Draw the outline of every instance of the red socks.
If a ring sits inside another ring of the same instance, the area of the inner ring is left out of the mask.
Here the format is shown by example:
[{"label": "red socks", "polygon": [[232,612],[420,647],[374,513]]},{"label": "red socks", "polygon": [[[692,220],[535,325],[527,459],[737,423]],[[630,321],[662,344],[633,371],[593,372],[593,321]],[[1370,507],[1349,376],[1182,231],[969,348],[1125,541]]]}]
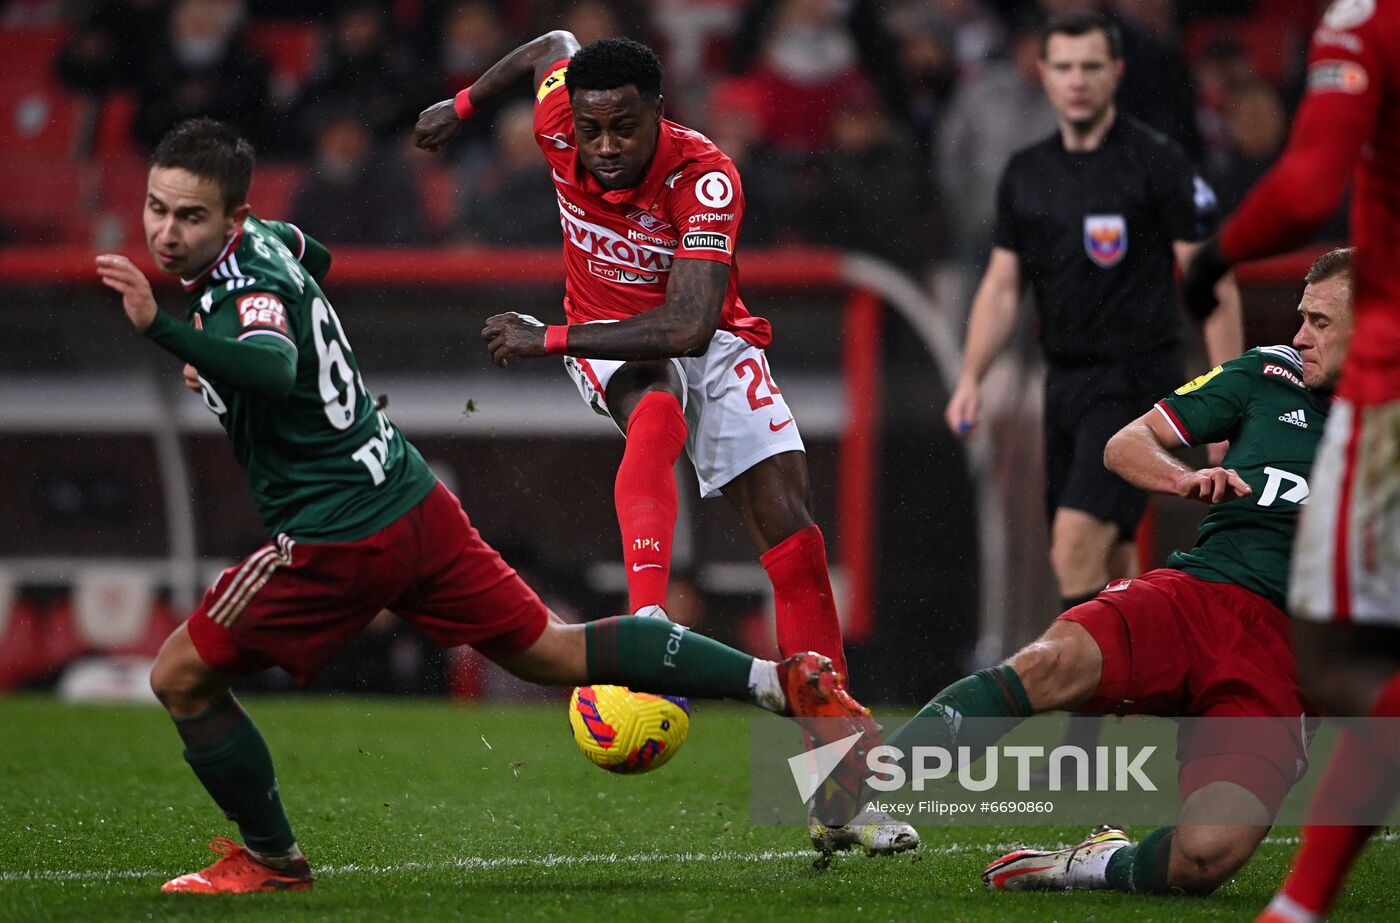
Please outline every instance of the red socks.
[{"label": "red socks", "polygon": [[[1332,825],[1345,818],[1360,815],[1383,816],[1397,795],[1397,777],[1400,773],[1400,756],[1395,751],[1394,740],[1372,740],[1351,730],[1344,730],[1309,810],[1309,822],[1303,831],[1302,842],[1280,895],[1302,910],[1325,917],[1340,892],[1350,868],[1370,838],[1376,826]],[[1400,717],[1400,673],[1387,684],[1370,717],[1390,719]]]},{"label": "red socks", "polygon": [[[631,610],[651,605],[664,605],[670,571],[672,542],[678,509],[674,465],[684,447],[688,429],[679,401],[670,393],[653,391],[643,396],[628,421],[626,449],[616,475],[615,496]],[[831,658],[838,672],[847,673],[839,622],[830,581],[823,535],[815,524],[795,533],[760,557],[775,591],[777,643],[782,656],[812,650]]]},{"label": "red socks", "polygon": [[838,616],[831,586],[823,537],[819,527],[814,524],[795,533],[762,555],[760,559],[774,588],[778,647],[782,657],[813,650],[832,659],[837,671],[848,676]]},{"label": "red socks", "polygon": [[653,391],[643,396],[629,419],[625,451],[615,480],[615,501],[622,538],[622,552],[632,612],[650,605],[664,605],[669,578],[672,541],[678,510],[674,465],[685,444],[688,428],[679,401],[670,393]]}]

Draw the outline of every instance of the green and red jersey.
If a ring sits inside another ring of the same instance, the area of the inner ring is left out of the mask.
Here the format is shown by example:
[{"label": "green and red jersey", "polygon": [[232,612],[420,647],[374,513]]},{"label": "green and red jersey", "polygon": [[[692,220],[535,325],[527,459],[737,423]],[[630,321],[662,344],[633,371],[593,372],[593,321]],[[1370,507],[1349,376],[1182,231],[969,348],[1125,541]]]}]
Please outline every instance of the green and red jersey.
[{"label": "green and red jersey", "polygon": [[193,280],[181,280],[188,296],[188,321],[198,335],[161,313],[146,335],[199,369],[205,402],[218,417],[249,480],[257,509],[268,532],[312,543],[359,540],[392,522],[422,500],[436,481],[418,452],[391,424],[365,386],[343,327],[318,283],[329,267],[329,252],[291,224],[249,217],[212,264]]},{"label": "green and red jersey", "polygon": [[1251,495],[1213,506],[1198,528],[1196,545],[1188,551],[1176,551],[1167,560],[1168,565],[1208,581],[1234,583],[1265,596],[1281,608],[1285,604],[1292,544],[1298,514],[1309,493],[1308,477],[1331,403],[1330,393],[1309,390],[1304,384],[1301,360],[1296,351],[1284,345],[1255,348],[1186,384],[1156,404],[1156,409],[1167,421],[1184,445],[1193,446],[1228,440],[1230,446],[1221,467],[1233,468],[1252,489]]}]

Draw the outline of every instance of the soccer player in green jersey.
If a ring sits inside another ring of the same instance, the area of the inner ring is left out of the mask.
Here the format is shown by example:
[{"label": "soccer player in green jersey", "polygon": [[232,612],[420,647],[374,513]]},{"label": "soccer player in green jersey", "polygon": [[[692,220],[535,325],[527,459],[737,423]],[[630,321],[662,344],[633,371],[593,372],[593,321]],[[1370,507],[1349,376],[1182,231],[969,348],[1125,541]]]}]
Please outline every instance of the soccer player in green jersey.
[{"label": "soccer player in green jersey", "polygon": [[[1158,828],[1134,844],[1119,830],[1105,829],[1069,850],[1017,850],[991,863],[982,875],[987,888],[999,890],[1117,889],[1134,893],[1210,893],[1245,863],[1263,839],[1284,797],[1307,765],[1302,699],[1284,610],[1293,533],[1351,332],[1352,252],[1335,249],[1314,262],[1299,307],[1301,325],[1291,347],[1255,348],[1178,388],[1112,437],[1105,449],[1105,465],[1138,488],[1210,503],[1193,548],[1171,554],[1167,567],[1109,585],[1093,599],[1065,611],[1038,639],[1001,664],[949,685],[888,742],[907,754],[913,746],[984,747],[1028,715],[1049,711],[1225,718],[1280,718],[1222,750],[1202,734],[1185,734],[1177,741],[1181,800],[1177,826]],[[1229,441],[1222,466],[1193,470],[1172,455],[1172,449]]]},{"label": "soccer player in green jersey", "polygon": [[246,200],[255,160],[251,147],[229,126],[203,118],[179,124],[161,141],[150,160],[143,222],[148,248],[160,271],[179,278],[188,297],[185,323],[159,311],[145,274],[123,255],[105,254],[95,260],[99,280],[120,295],[127,318],[146,337],[186,362],[186,380],[196,384],[232,442],[271,541],[222,574],[191,617],[166,640],[151,671],[152,688],[177,725],[186,760],[218,806],[240,829],[243,846],[221,837],[210,846],[222,857],[206,869],[170,880],[162,890],[204,893],[305,890],[314,880],[283,809],[268,747],[229,689],[236,677],[277,664],[305,684],[382,609],[390,609],[445,647],[468,643],[523,679],[554,685],[613,683],[670,695],[735,699],[796,717],[840,719],[803,725],[820,738],[859,731],[867,735],[836,776],[853,793],[866,750],[879,742],[872,719],[849,695],[828,659],[808,652],[777,663],[756,659],[658,618],[613,618],[582,625],[564,625],[480,536],[461,507],[370,397],[340,322],[320,286],[331,264],[327,250],[292,225],[254,217]]}]

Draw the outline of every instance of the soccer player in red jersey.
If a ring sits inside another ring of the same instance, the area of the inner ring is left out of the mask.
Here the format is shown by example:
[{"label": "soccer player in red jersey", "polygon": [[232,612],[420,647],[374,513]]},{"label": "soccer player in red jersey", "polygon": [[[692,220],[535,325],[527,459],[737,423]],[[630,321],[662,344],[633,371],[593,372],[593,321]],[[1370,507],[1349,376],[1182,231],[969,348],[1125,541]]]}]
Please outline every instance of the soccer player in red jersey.
[{"label": "soccer player in red jersey", "polygon": [[[768,367],[764,350],[773,336],[769,322],[749,313],[740,297],[736,251],[745,198],[734,163],[705,136],[663,118],[660,62],[650,48],[624,38],[604,38],[581,48],[572,33],[549,32],[509,53],[465,90],[422,111],[414,133],[418,147],[436,152],[474,112],[530,77],[535,88],[535,135],[553,178],[564,242],[566,324],[549,326],[514,311],[488,318],[481,334],[495,363],[560,355],[586,404],[615,423],[627,438],[614,490],[631,606],[635,612],[665,602],[678,503],[673,469],[683,447],[690,455],[703,497],[727,496],[742,517],[773,587],[779,651],[814,650],[831,658],[842,675],[846,665],[822,533],[812,518],[806,456],[796,422]],[[813,820],[812,841],[822,850],[863,847],[871,853],[911,849],[920,841],[913,827],[883,816],[848,824],[845,808],[835,827]]]},{"label": "soccer player in red jersey", "polygon": [[[1188,268],[1183,295],[1188,307],[1202,315],[1213,309],[1212,282],[1232,264],[1282,252],[1305,243],[1338,205],[1349,180],[1353,185],[1351,232],[1356,252],[1355,335],[1316,466],[1315,489],[1301,524],[1294,557],[1289,604],[1296,621],[1294,643],[1304,684],[1318,705],[1333,714],[1400,718],[1400,442],[1394,435],[1400,419],[1400,281],[1393,264],[1400,232],[1400,5],[1374,0],[1333,0],[1312,37],[1305,93],[1283,155]],[[1400,791],[1400,740],[1348,731],[1319,788],[1293,869],[1263,919],[1299,923],[1321,919],[1335,900],[1348,871],[1374,827],[1338,825],[1339,816],[1382,816]]]},{"label": "soccer player in red jersey", "polygon": [[626,39],[606,37],[581,49],[571,33],[555,30],[513,50],[470,87],[422,112],[415,132],[418,146],[434,152],[456,134],[464,120],[531,76],[535,84],[535,130],[556,190],[564,240],[566,325],[547,326],[514,312],[489,317],[482,334],[496,364],[559,354],[588,405],[612,419],[627,438],[615,483],[615,497],[632,609],[664,603],[678,502],[672,467],[684,447],[694,463],[703,497],[726,496],[741,515],[774,588],[779,650],[817,650],[845,670],[841,634],[828,573],[824,539],[810,512],[808,469],[797,425],[763,354],[772,337],[770,323],[749,313],[739,295],[736,247],[746,204],[735,164],[707,138],[663,117],[661,64],[648,47]]}]

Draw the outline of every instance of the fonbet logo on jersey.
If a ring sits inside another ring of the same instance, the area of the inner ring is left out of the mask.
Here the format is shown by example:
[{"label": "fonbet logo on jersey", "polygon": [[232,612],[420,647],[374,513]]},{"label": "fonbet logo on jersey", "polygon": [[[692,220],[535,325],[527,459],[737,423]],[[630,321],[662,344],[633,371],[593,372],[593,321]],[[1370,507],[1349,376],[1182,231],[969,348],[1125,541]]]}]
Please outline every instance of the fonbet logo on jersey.
[{"label": "fonbet logo on jersey", "polygon": [[267,327],[276,329],[284,333],[288,331],[285,306],[275,295],[262,293],[243,296],[236,301],[241,327]]},{"label": "fonbet logo on jersey", "polygon": [[690,250],[709,250],[728,254],[732,252],[731,238],[727,235],[714,232],[691,232],[684,235],[682,242],[683,249]]},{"label": "fonbet logo on jersey", "polygon": [[1271,376],[1280,377],[1300,387],[1306,387],[1302,379],[1292,371],[1280,365],[1272,363],[1265,363],[1262,370],[1264,375]]}]

